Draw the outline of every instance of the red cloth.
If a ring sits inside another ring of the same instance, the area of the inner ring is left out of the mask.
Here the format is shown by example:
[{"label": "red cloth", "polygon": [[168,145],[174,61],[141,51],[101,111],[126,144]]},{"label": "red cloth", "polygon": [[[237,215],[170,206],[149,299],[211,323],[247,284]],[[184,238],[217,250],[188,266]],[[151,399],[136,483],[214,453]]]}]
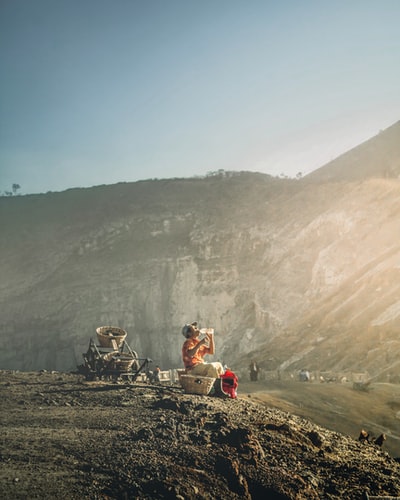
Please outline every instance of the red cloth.
[{"label": "red cloth", "polygon": [[231,370],[227,369],[223,375],[221,375],[222,383],[222,389],[229,397],[234,399],[237,397],[238,379],[237,375],[233,372]]}]

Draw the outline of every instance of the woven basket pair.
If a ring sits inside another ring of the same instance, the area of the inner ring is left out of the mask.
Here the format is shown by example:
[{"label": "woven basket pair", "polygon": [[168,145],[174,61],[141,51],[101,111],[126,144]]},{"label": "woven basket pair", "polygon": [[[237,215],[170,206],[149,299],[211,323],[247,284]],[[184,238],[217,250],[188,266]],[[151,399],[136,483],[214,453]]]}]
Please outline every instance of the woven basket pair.
[{"label": "woven basket pair", "polygon": [[185,392],[191,394],[208,395],[212,388],[216,378],[187,375],[179,375],[179,379],[182,386]]}]

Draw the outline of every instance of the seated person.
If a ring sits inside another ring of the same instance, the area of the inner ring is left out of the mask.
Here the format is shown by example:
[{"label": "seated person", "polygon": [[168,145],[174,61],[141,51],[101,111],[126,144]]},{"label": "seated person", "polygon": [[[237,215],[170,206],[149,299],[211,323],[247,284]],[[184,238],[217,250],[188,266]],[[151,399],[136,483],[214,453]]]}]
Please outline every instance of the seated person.
[{"label": "seated person", "polygon": [[213,355],[215,352],[214,333],[206,333],[206,336],[201,340],[198,339],[200,331],[197,327],[197,322],[194,323],[185,325],[182,330],[182,333],[187,340],[184,343],[182,347],[182,357],[185,368],[188,374],[215,378],[219,378],[224,372],[222,364],[218,362],[214,362],[208,363],[204,361],[204,356],[208,354]]}]

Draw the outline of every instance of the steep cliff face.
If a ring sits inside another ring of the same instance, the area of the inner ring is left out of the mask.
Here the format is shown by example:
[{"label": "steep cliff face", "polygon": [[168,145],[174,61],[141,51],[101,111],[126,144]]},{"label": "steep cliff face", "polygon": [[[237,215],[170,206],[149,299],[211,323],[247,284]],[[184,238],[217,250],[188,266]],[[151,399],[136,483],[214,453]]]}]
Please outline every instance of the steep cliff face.
[{"label": "steep cliff face", "polygon": [[[181,326],[196,319],[203,326],[212,326],[216,329],[217,358],[239,367],[254,353],[266,368],[301,368],[305,363],[311,369],[367,369],[378,375],[384,368],[392,374],[400,372],[397,362],[400,346],[396,325],[400,311],[399,269],[400,263],[400,182],[397,177],[388,178],[370,177],[342,182],[340,178],[327,181],[278,179],[259,174],[222,174],[200,179],[155,180],[30,196],[0,198],[2,238],[0,242],[1,262],[0,304],[2,309],[0,367],[27,370],[47,369],[70,370],[80,363],[96,327],[107,324],[123,327],[128,333],[128,343],[142,356],[151,358],[166,368],[180,366]],[[381,156],[394,162],[385,150]]]},{"label": "steep cliff face", "polygon": [[288,324],[286,342],[276,339],[266,347],[276,358],[275,366],[298,368],[307,366],[314,370],[359,371],[368,370],[372,376],[384,378],[399,373],[400,338],[398,330],[400,286],[399,282],[400,248],[398,238],[400,227],[400,181],[371,179],[360,184],[346,185],[344,196],[338,196],[328,211],[322,213],[298,233],[299,248],[311,248],[307,253],[310,258],[307,286],[304,290],[304,299],[309,305]]},{"label": "steep cliff face", "polygon": [[1,329],[2,338],[12,340],[1,355],[3,366],[24,369],[48,368],[69,369],[75,366],[97,326],[108,324],[118,325],[127,330],[129,342],[141,356],[151,357],[166,366],[180,365],[181,326],[194,318],[202,323],[214,326],[220,333],[218,341],[221,352],[232,328],[266,326],[262,316],[255,321],[255,295],[253,277],[257,271],[252,264],[253,257],[261,256],[267,243],[265,229],[249,228],[248,219],[252,212],[251,192],[264,204],[289,181],[280,181],[261,176],[244,174],[227,178],[223,177],[195,180],[154,181],[81,190],[73,190],[63,193],[2,199],[3,227],[8,236],[2,240],[2,280],[1,299],[4,313]]}]

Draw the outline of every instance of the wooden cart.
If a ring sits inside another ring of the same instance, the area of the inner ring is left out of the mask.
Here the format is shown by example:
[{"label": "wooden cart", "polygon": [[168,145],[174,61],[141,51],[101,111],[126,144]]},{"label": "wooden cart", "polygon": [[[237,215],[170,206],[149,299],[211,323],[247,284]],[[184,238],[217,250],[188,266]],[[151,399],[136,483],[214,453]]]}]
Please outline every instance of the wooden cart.
[{"label": "wooden cart", "polygon": [[128,381],[135,381],[141,372],[149,372],[149,365],[153,361],[148,358],[139,358],[136,352],[132,350],[125,339],[117,342],[112,337],[108,343],[103,342],[97,343],[91,338],[89,344],[87,352],[83,354],[84,364],[78,366],[78,370],[85,375],[86,380],[105,379],[117,380],[118,379],[125,379]]}]

